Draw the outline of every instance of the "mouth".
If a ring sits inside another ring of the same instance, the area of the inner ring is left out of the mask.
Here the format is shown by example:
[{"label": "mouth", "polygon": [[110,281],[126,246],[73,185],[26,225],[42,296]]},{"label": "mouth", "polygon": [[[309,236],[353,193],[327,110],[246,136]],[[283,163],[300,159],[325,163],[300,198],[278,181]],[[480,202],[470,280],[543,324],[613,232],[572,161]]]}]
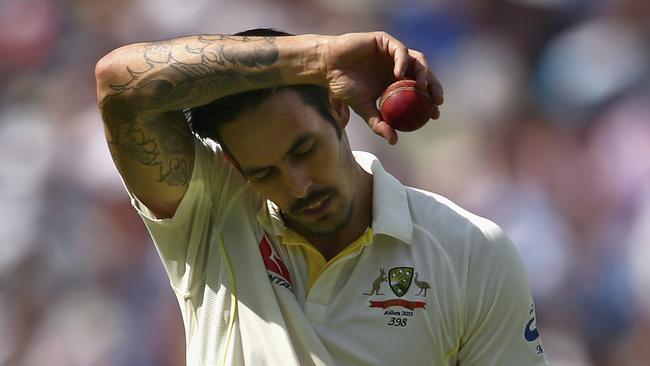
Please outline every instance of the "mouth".
[{"label": "mouth", "polygon": [[310,205],[305,207],[301,212],[303,214],[312,217],[320,217],[326,212],[330,205],[332,200],[332,195],[327,195],[314,202]]}]

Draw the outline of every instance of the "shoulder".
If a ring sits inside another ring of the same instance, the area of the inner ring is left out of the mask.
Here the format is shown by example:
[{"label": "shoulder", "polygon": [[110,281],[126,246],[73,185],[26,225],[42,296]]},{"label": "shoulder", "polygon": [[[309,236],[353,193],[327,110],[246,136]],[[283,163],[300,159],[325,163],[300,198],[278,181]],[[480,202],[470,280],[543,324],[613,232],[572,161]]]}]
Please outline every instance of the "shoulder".
[{"label": "shoulder", "polygon": [[489,241],[497,241],[501,239],[504,234],[502,229],[496,224],[488,219],[472,213],[459,206],[444,196],[416,188],[406,187],[407,197],[410,210],[414,224],[439,235],[442,234],[453,237],[465,238],[469,235],[475,235],[482,236]]},{"label": "shoulder", "polygon": [[464,209],[445,197],[434,193],[406,186],[407,197],[414,228],[414,234],[420,233],[424,236],[428,237],[431,244],[437,246],[447,254],[452,261],[461,267],[474,266],[473,262],[478,260],[484,265],[493,265],[497,262],[503,261],[518,260],[518,254],[514,246],[503,230],[496,224],[488,219],[472,213]]}]

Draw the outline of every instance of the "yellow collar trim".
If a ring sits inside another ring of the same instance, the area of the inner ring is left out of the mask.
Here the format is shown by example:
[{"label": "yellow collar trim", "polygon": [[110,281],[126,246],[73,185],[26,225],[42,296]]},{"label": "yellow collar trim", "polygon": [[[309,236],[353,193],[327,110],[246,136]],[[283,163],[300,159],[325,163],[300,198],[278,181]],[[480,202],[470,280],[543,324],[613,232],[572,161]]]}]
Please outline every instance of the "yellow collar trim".
[{"label": "yellow collar trim", "polygon": [[367,228],[365,232],[356,240],[349,245],[329,261],[326,261],[324,256],[302,236],[287,228],[282,236],[282,244],[289,246],[299,246],[302,250],[306,260],[308,273],[307,292],[309,292],[316,281],[327,268],[340,259],[356,252],[368,245],[372,244],[373,240],[373,232],[371,228]]}]

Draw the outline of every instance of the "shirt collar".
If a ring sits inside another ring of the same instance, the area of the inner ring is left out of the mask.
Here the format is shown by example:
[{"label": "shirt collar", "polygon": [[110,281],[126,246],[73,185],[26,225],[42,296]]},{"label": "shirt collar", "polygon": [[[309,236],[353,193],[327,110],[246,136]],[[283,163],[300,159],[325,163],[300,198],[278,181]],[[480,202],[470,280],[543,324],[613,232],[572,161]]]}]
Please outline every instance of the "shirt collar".
[{"label": "shirt collar", "polygon": [[262,204],[257,214],[257,218],[260,223],[266,232],[274,236],[282,236],[287,229],[285,225],[279,208],[273,202],[269,200],[265,200],[264,204]]},{"label": "shirt collar", "polygon": [[372,227],[375,235],[382,234],[393,237],[407,244],[411,242],[413,229],[413,225],[408,203],[405,187],[394,177],[385,170],[377,158],[372,154],[365,152],[355,151],[354,154],[356,160],[364,170],[373,175],[373,214]]},{"label": "shirt collar", "polygon": [[[395,178],[386,171],[375,156],[366,152],[355,151],[354,156],[358,164],[367,172],[373,175],[373,208],[372,231],[374,235],[384,234],[393,237],[407,244],[411,242],[413,229],[413,225],[408,203],[405,187]],[[267,200],[259,210],[257,216],[260,223],[269,234],[277,236],[284,236],[287,229],[279,209],[273,202]]]}]

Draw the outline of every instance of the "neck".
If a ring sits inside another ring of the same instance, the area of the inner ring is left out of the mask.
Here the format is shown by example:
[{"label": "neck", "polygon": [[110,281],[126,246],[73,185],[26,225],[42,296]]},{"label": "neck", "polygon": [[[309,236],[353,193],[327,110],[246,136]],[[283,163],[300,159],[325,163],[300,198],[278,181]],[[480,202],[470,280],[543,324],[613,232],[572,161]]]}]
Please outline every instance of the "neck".
[{"label": "neck", "polygon": [[295,228],[296,231],[306,239],[324,256],[326,260],[330,260],[357,239],[363,235],[372,222],[372,209],[373,179],[371,175],[363,170],[360,166],[356,165],[355,174],[355,195],[353,199],[352,211],[348,223],[341,229],[331,234],[313,234],[301,228]]}]

